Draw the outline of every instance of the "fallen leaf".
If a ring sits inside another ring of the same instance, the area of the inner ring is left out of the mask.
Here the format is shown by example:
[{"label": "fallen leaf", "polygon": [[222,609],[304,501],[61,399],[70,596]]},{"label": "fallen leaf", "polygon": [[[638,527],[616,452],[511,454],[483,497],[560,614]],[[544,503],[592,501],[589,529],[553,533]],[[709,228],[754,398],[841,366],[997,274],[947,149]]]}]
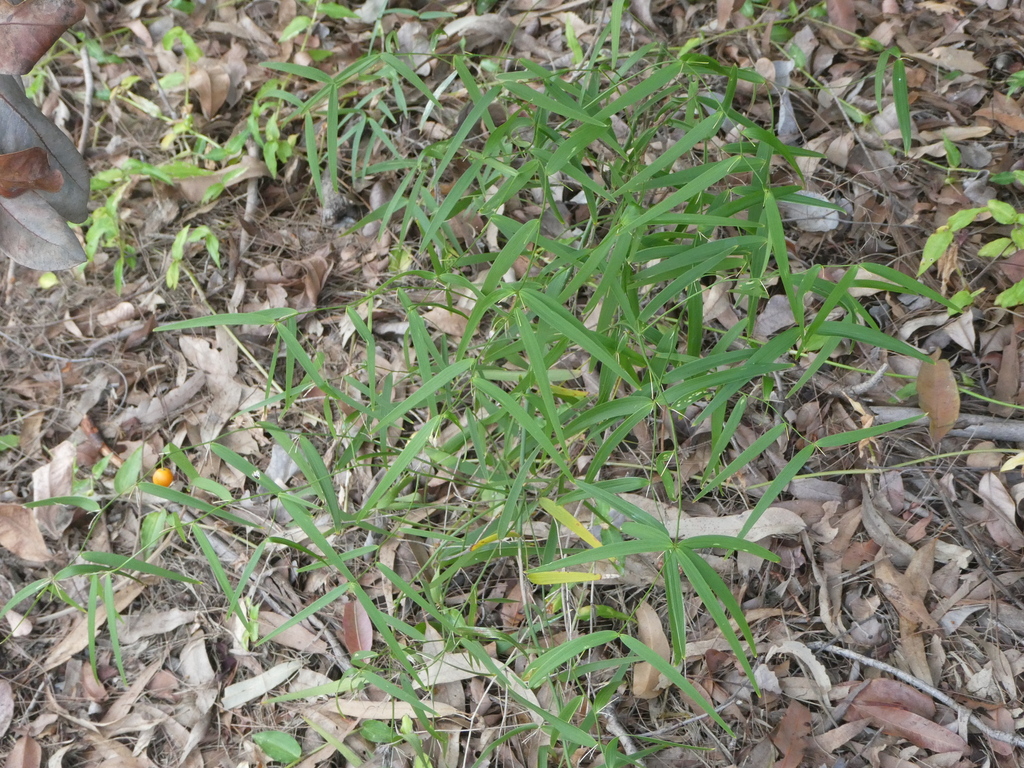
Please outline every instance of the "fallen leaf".
[{"label": "fallen leaf", "polygon": [[809,709],[798,701],[791,701],[786,713],[773,734],[771,738],[776,747],[782,755],[782,759],[776,763],[776,768],[796,768],[800,765],[808,746],[808,739],[811,733],[811,713]]},{"label": "fallen leaf", "polygon": [[0,546],[22,559],[35,563],[46,563],[52,559],[52,555],[48,549],[31,510],[19,504],[4,503],[0,505]]},{"label": "fallen leaf", "polygon": [[0,74],[27,75],[34,65],[69,28],[84,18],[86,10],[83,0],[26,0],[17,5],[4,0],[0,0]]},{"label": "fallen leaf", "polygon": [[902,617],[927,630],[936,631],[938,627],[925,606],[917,582],[898,572],[886,557],[876,563],[874,577],[879,591],[893,606]]},{"label": "fallen leaf", "polygon": [[0,679],[0,739],[2,739],[6,734],[13,718],[14,708],[13,692],[10,683],[6,680]]},{"label": "fallen leaf", "polygon": [[17,740],[7,757],[5,764],[5,768],[40,768],[42,754],[40,745],[32,738],[25,736]]},{"label": "fallen leaf", "polygon": [[350,655],[362,651],[368,651],[372,648],[373,632],[373,627],[365,608],[357,601],[352,600],[343,604],[341,618],[342,629],[341,638]]},{"label": "fallen leaf", "polygon": [[957,734],[934,722],[935,706],[930,697],[903,683],[883,678],[871,679],[864,688],[857,693],[844,715],[844,720],[853,721],[868,717],[887,734],[896,736],[935,753],[963,753],[967,747],[966,742]]},{"label": "fallen leaf", "polygon": [[63,185],[63,178],[60,172],[49,167],[47,153],[41,147],[30,147],[30,148],[7,154],[0,154],[0,197],[16,197],[30,190],[58,192]]},{"label": "fallen leaf", "polygon": [[[645,601],[638,608],[636,614],[638,639],[666,661],[671,662],[671,647],[665,633],[658,613]],[[661,673],[645,660],[634,663],[633,672],[633,695],[640,699],[652,699],[659,695],[666,686]]]},{"label": "fallen leaf", "polygon": [[937,350],[930,362],[923,362],[917,378],[917,386],[920,408],[929,416],[929,431],[933,442],[937,442],[949,432],[959,417],[960,411],[960,398],[958,388],[948,360],[939,360]]},{"label": "fallen leaf", "polygon": [[[829,19],[832,24],[848,33],[855,33],[858,25],[856,15],[854,0],[826,0],[826,6]],[[849,44],[853,42],[854,38],[852,34],[838,34],[838,38],[842,43]]]}]

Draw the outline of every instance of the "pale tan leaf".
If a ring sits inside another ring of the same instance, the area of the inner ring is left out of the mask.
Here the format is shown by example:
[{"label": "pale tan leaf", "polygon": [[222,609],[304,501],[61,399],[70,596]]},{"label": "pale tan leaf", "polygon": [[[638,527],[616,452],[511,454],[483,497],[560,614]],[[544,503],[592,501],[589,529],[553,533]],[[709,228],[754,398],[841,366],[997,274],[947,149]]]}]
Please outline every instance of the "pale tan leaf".
[{"label": "pale tan leaf", "polygon": [[8,755],[5,764],[5,768],[39,768],[41,763],[42,753],[40,745],[33,739],[24,735],[16,741],[11,751]]},{"label": "pale tan leaf", "polygon": [[12,720],[14,711],[14,704],[12,687],[7,680],[0,679],[0,740],[5,736]]},{"label": "pale tan leaf", "polygon": [[645,645],[667,662],[671,662],[672,658],[671,646],[664,630],[661,619],[656,610],[645,601],[637,608],[636,617],[638,629],[638,639]]},{"label": "pale tan leaf", "polygon": [[461,339],[465,332],[468,324],[468,318],[462,314],[440,306],[436,306],[422,314],[422,319],[438,330],[456,339]]},{"label": "pale tan leaf", "polygon": [[932,361],[922,363],[917,379],[917,386],[920,408],[929,416],[929,431],[933,441],[937,442],[949,432],[959,417],[960,411],[960,397],[956,382],[948,360],[939,360],[937,351]]},{"label": "pale tan leaf", "polygon": [[[666,661],[671,662],[671,647],[657,612],[645,600],[638,608],[636,614],[638,639],[645,645]],[[645,660],[634,663],[633,672],[633,694],[639,699],[648,699],[656,697],[667,685],[660,672]]]},{"label": "pale tan leaf", "polygon": [[221,703],[225,709],[231,710],[251,701],[262,697],[278,686],[287,681],[301,666],[301,662],[296,660],[279,664],[254,677],[227,686],[224,690]]},{"label": "pale tan leaf", "polygon": [[[329,649],[326,643],[300,624],[293,624],[292,626],[274,636],[271,642],[303,652],[310,653],[329,654]],[[261,636],[265,636],[287,622],[289,618],[270,611],[259,611],[259,631]]]},{"label": "pale tan leaf", "polygon": [[[339,699],[329,704],[332,709],[347,717],[371,720],[401,720],[406,717],[415,718],[420,716],[418,711],[408,702],[391,700],[377,702]],[[462,713],[449,705],[430,700],[421,700],[422,705],[426,708],[428,716],[437,718],[448,717]]]},{"label": "pale tan leaf", "polygon": [[912,580],[897,571],[886,557],[876,563],[874,576],[878,590],[893,606],[902,617],[927,630],[937,630],[938,626],[932,618],[924,604],[922,596],[917,593],[917,587]]},{"label": "pale tan leaf", "polygon": [[[71,495],[74,464],[77,456],[77,449],[70,441],[64,440],[53,449],[50,462],[34,470],[32,474],[33,501],[39,501],[55,497]],[[72,514],[61,505],[48,505],[35,508],[35,516],[41,528],[55,538],[59,537],[72,519]]]},{"label": "pale tan leaf", "polygon": [[251,178],[257,178],[269,175],[269,170],[264,162],[245,154],[239,162],[210,174],[196,177],[176,180],[176,184],[188,201],[196,203],[200,202],[208,190],[217,183],[229,187]]},{"label": "pale tan leaf", "polygon": [[33,563],[46,563],[52,559],[52,555],[48,549],[31,510],[19,504],[0,503],[0,546],[20,558]]}]

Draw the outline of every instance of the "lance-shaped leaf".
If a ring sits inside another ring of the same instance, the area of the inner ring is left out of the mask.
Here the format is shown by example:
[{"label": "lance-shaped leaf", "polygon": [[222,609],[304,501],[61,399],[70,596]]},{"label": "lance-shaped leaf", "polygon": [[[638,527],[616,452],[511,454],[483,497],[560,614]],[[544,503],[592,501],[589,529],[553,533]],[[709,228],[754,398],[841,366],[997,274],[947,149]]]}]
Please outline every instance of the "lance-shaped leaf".
[{"label": "lance-shaped leaf", "polygon": [[49,168],[46,151],[37,146],[17,152],[0,155],[0,196],[9,198],[16,197],[29,191],[59,192],[63,184],[63,178],[60,172]]},{"label": "lance-shaped leaf", "polygon": [[14,198],[0,197],[0,252],[18,263],[33,269],[42,270],[66,269],[86,261],[86,256],[77,238],[67,225],[65,218],[54,209],[38,192],[31,191]]},{"label": "lance-shaped leaf", "polygon": [[[56,192],[39,192],[41,198],[51,205],[67,221],[82,222],[88,217],[89,175],[85,161],[65,134],[46,118],[25,94],[18,78],[2,75],[0,79],[0,154],[12,153],[36,147],[46,150],[50,167],[60,172],[64,180],[63,186]],[[2,29],[2,11],[0,11],[0,29]],[[1,9],[6,0],[0,0]]]},{"label": "lance-shaped leaf", "polygon": [[0,0],[0,74],[26,75],[63,33],[85,16],[85,6],[82,0],[24,0],[16,5],[6,0]]}]

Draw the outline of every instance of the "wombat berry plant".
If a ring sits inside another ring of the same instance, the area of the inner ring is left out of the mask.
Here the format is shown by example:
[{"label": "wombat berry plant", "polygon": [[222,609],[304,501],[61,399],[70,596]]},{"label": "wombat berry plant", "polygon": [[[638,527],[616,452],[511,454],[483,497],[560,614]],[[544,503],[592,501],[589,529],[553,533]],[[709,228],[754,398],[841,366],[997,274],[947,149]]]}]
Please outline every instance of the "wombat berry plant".
[{"label": "wombat berry plant", "polygon": [[67,136],[45,117],[24,92],[20,76],[26,74],[62,34],[85,16],[83,0],[0,0],[0,252],[22,265],[41,270],[67,269],[86,260],[86,256],[76,236],[66,222],[82,223],[88,216],[89,176],[85,162]]}]

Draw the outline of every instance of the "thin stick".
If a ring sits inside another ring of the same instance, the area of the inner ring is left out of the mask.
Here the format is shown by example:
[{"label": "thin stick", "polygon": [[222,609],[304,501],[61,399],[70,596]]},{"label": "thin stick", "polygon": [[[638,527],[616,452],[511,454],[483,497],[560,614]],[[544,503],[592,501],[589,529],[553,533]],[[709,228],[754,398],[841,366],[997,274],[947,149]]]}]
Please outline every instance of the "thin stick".
[{"label": "thin stick", "polygon": [[914,676],[888,664],[849,650],[824,643],[807,643],[807,647],[814,651],[825,652],[852,660],[887,673],[899,680],[929,695],[934,699],[951,708],[989,738],[1010,744],[1016,747],[1024,748],[1024,737],[996,729],[986,724],[966,707],[955,701],[952,697]]},{"label": "thin stick", "polygon": [[81,51],[81,60],[84,78],[85,91],[84,95],[83,122],[77,148],[80,154],[84,154],[86,147],[91,120],[92,104],[94,93],[94,81],[91,69],[91,59],[86,45],[83,45]]}]

